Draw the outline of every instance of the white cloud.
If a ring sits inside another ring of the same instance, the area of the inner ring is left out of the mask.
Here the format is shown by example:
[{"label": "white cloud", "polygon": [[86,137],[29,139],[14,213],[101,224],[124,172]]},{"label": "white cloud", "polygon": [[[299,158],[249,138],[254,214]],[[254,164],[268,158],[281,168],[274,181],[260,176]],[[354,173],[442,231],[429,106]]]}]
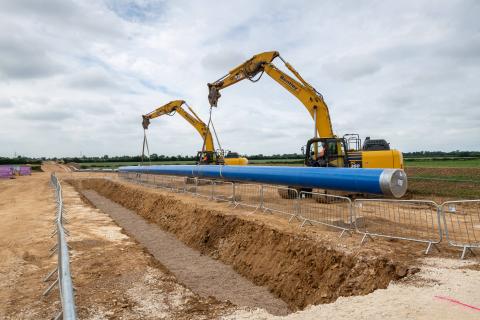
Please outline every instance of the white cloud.
[{"label": "white cloud", "polygon": [[[208,120],[207,83],[216,80],[254,54],[264,51],[277,50],[323,95],[329,106],[334,129],[337,134],[359,132],[362,136],[385,137],[395,147],[405,151],[432,150],[478,149],[480,132],[480,97],[477,90],[480,79],[480,29],[478,23],[480,4],[476,1],[428,1],[384,2],[250,1],[229,2],[209,1],[104,1],[0,1],[0,133],[1,155],[23,154],[38,156],[58,156],[134,154],[139,153],[142,140],[141,115],[173,99],[186,99],[204,120]],[[224,90],[213,118],[223,147],[244,153],[268,154],[297,152],[313,133],[312,121],[301,103],[265,74],[257,84],[245,81]],[[148,130],[152,152],[167,154],[194,154],[201,145],[199,136],[180,116],[155,119]]]}]

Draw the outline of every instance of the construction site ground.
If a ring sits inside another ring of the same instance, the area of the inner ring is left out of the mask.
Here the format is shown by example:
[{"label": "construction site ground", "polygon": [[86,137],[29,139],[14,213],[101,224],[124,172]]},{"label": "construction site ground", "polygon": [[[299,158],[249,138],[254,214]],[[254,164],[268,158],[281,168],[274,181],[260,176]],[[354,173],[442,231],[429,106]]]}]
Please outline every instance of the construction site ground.
[{"label": "construction site ground", "polygon": [[428,257],[424,256],[425,245],[413,242],[383,239],[376,239],[360,245],[360,235],[338,237],[338,232],[317,226],[301,228],[298,222],[291,223],[283,216],[258,212],[252,213],[252,209],[234,209],[226,204],[122,181],[112,174],[100,178],[100,174],[72,173],[67,166],[48,164],[43,167],[46,172],[0,181],[0,319],[42,319],[52,317],[61,309],[56,288],[49,296],[41,298],[47,284],[42,280],[55,266],[55,257],[49,257],[49,250],[55,243],[51,235],[55,213],[54,192],[49,184],[51,171],[56,171],[62,182],[70,236],[67,241],[71,247],[71,267],[76,294],[77,311],[80,319],[334,319],[478,319],[480,315],[480,261],[477,256],[459,261],[459,250],[442,245]]}]

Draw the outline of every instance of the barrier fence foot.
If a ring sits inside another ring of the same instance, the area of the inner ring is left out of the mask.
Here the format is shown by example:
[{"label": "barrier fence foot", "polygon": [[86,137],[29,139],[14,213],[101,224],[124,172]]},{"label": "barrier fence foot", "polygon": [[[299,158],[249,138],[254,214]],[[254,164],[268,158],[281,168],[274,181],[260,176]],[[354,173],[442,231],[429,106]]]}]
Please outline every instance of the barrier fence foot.
[{"label": "barrier fence foot", "polygon": [[304,219],[300,227],[302,228],[308,223],[309,225],[313,225],[311,221],[307,219]]},{"label": "barrier fence foot", "polygon": [[51,252],[48,257],[49,258],[53,256],[57,251],[58,250],[58,246],[56,246]]},{"label": "barrier fence foot", "polygon": [[54,320],[58,320],[61,319],[62,315],[63,317],[63,313],[61,310],[58,315],[54,318]]},{"label": "barrier fence foot", "polygon": [[292,215],[288,221],[290,224],[294,218],[295,219],[299,222],[302,221],[299,217],[298,215]]},{"label": "barrier fence foot", "polygon": [[59,269],[57,268],[56,268],[48,274],[43,281],[46,282],[50,279],[53,274]]},{"label": "barrier fence foot", "polygon": [[367,237],[373,241],[374,241],[373,237],[369,234],[367,233],[366,232],[362,238],[361,243],[362,244],[366,241]]},{"label": "barrier fence foot", "polygon": [[256,207],[254,211],[247,213],[250,215],[254,214],[254,212],[255,214],[257,210],[261,208],[260,207],[259,205],[258,207]]},{"label": "barrier fence foot", "polygon": [[51,291],[58,283],[59,279],[58,278],[44,291],[43,295],[44,297],[48,295]]},{"label": "barrier fence foot", "polygon": [[474,256],[476,256],[476,255],[473,251],[471,247],[465,246],[464,245],[463,250],[461,256],[462,261],[465,257],[468,251],[469,252]]},{"label": "barrier fence foot", "polygon": [[343,229],[339,236],[339,238],[343,238],[341,237],[346,233],[350,236],[352,236],[352,232],[351,231],[347,229]]},{"label": "barrier fence foot", "polygon": [[432,247],[434,247],[439,253],[440,251],[440,250],[437,245],[436,243],[429,242],[425,252],[424,254],[426,255],[430,253]]}]

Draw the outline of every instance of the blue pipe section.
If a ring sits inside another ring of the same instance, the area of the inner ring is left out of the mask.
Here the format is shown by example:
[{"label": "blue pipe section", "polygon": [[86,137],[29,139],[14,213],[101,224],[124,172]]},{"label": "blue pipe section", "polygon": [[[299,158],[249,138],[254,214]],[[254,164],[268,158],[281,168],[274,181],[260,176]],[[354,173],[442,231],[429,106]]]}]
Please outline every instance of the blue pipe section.
[{"label": "blue pipe section", "polygon": [[302,167],[268,166],[232,166],[210,165],[155,165],[153,166],[127,166],[119,168],[119,172],[127,172],[182,176],[233,181],[252,182],[283,185],[295,187],[316,188],[374,194],[382,194],[397,197],[401,197],[405,193],[407,184],[406,175],[402,170],[392,169],[334,168]]}]

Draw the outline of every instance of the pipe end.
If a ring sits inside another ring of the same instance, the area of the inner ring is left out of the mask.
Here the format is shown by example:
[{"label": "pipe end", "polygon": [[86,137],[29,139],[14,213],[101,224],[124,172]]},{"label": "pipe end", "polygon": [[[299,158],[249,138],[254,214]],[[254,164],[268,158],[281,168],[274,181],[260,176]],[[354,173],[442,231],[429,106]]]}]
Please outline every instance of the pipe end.
[{"label": "pipe end", "polygon": [[408,186],[408,182],[406,173],[402,170],[398,169],[384,169],[380,176],[379,180],[381,189],[385,196],[390,196],[396,198],[401,198],[406,193]]}]

